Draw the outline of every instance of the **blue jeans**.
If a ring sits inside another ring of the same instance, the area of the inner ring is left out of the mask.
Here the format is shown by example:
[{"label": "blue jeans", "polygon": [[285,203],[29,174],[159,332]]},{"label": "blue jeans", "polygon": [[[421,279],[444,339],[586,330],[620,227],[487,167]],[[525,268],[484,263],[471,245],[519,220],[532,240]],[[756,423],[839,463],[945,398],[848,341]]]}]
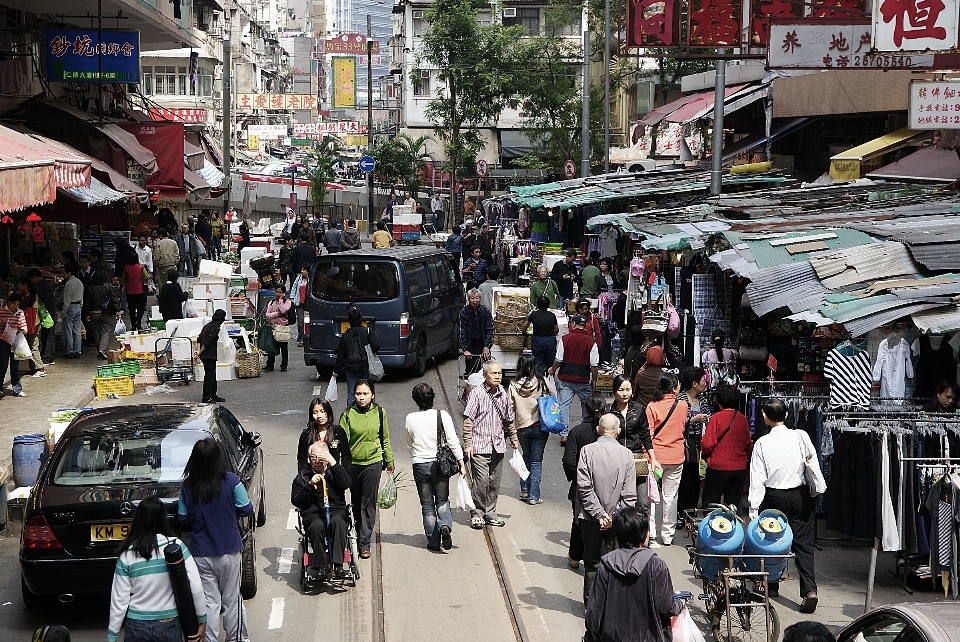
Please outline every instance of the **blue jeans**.
[{"label": "blue jeans", "polygon": [[531,350],[533,355],[538,364],[541,368],[541,372],[545,373],[546,369],[552,366],[555,360],[557,345],[557,341],[556,336],[539,336],[535,335],[532,337]]},{"label": "blue jeans", "polygon": [[561,435],[563,437],[567,436],[570,430],[570,409],[574,396],[580,397],[581,405],[581,413],[583,403],[587,400],[592,393],[592,387],[590,382],[569,382],[558,379],[558,398],[565,427]]},{"label": "blue jeans", "polygon": [[153,620],[138,620],[127,618],[124,636],[124,642],[182,642],[183,636],[178,617],[166,622]]},{"label": "blue jeans", "polygon": [[346,405],[344,409],[349,409],[354,402],[354,391],[355,385],[358,380],[365,379],[369,377],[368,373],[353,374],[348,371],[343,374],[345,374],[347,389]]},{"label": "blue jeans", "polygon": [[81,335],[82,324],[81,313],[81,304],[69,304],[66,309],[62,324],[62,330],[65,347],[65,354],[70,355],[74,354],[80,355],[82,342]]},{"label": "blue jeans", "polygon": [[446,525],[451,531],[453,526],[451,510],[449,500],[449,479],[440,475],[435,461],[413,464],[413,474],[421,504],[423,525],[429,546],[436,548],[440,546],[440,527]]},{"label": "blue jeans", "polygon": [[181,257],[178,268],[181,277],[185,277],[190,278],[194,277],[194,266],[193,257]]},{"label": "blue jeans", "polygon": [[523,454],[523,460],[530,474],[526,481],[521,480],[520,485],[521,491],[526,491],[530,500],[540,500],[540,483],[542,476],[542,463],[544,451],[549,437],[549,433],[541,430],[538,423],[518,431],[518,438]]}]

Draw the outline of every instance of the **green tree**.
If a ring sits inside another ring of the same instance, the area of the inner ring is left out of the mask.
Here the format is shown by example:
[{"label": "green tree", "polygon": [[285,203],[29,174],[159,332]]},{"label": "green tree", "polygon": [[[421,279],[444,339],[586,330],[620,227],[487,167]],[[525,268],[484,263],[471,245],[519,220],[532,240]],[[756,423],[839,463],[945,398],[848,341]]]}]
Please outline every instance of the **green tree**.
[{"label": "green tree", "polygon": [[426,145],[428,141],[432,140],[430,136],[425,135],[414,138],[406,133],[401,133],[393,140],[403,155],[406,172],[403,177],[403,183],[416,199],[421,189],[423,173],[427,169],[427,164],[431,159],[426,150]]},{"label": "green tree", "polygon": [[324,202],[328,192],[327,183],[336,179],[335,165],[340,159],[340,153],[343,149],[343,144],[337,137],[327,135],[310,152],[304,173],[310,183],[310,195],[314,202],[314,207],[322,212]]},{"label": "green tree", "polygon": [[399,184],[403,184],[409,171],[406,155],[396,140],[385,137],[376,137],[373,146],[366,151],[375,161],[374,179],[376,184],[392,188]]},{"label": "green tree", "polygon": [[515,45],[524,34],[521,26],[506,27],[498,23],[485,26],[478,23],[478,8],[490,6],[485,2],[469,0],[435,0],[425,16],[428,26],[422,37],[418,65],[437,69],[441,85],[426,110],[426,116],[433,123],[436,134],[443,140],[452,184],[456,185],[458,175],[472,165],[483,144],[479,129],[494,122],[519,89],[522,76],[519,57],[520,48]]}]

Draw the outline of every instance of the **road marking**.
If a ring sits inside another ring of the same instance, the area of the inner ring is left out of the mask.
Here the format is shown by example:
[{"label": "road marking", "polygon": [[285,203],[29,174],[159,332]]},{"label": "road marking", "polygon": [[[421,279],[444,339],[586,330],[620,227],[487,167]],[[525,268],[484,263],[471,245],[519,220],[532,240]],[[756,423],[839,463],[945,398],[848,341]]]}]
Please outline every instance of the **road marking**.
[{"label": "road marking", "polygon": [[282,628],[284,612],[284,597],[276,597],[272,599],[272,607],[268,625],[268,629],[277,629]]},{"label": "road marking", "polygon": [[278,573],[283,574],[289,573],[291,569],[294,550],[293,548],[283,548],[279,557],[278,564]]},{"label": "road marking", "polygon": [[292,530],[296,529],[298,521],[296,509],[290,509],[288,514],[288,518],[286,528],[288,530]]}]

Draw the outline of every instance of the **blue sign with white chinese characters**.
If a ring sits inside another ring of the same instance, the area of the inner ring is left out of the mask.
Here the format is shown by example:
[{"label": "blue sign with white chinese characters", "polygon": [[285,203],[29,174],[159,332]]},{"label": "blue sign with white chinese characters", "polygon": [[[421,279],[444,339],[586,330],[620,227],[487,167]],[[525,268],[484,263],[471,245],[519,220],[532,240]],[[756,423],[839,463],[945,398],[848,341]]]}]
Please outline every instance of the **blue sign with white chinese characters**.
[{"label": "blue sign with white chinese characters", "polygon": [[[96,82],[100,79],[107,82],[140,83],[139,58],[140,54],[139,31],[102,30],[102,44],[98,39],[97,29],[47,29],[44,39],[47,80],[53,82]],[[98,68],[98,50],[102,60]]]}]

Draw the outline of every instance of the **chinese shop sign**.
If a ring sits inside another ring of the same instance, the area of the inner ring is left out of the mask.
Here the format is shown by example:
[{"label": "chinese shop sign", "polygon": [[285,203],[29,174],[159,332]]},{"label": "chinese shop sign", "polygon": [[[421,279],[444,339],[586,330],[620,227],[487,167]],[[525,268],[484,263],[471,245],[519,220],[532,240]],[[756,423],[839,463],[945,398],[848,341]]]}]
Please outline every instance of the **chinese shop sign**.
[{"label": "chinese shop sign", "polygon": [[689,0],[689,13],[688,38],[690,47],[706,47],[729,46],[734,47],[740,45],[740,26],[741,4],[740,0]]},{"label": "chinese shop sign", "polygon": [[[98,40],[97,30],[47,29],[44,36],[47,80],[58,82],[96,82],[100,79],[109,82],[139,83],[140,79],[139,58],[140,54],[139,31],[102,30],[102,41]],[[99,50],[101,62],[97,63]]]},{"label": "chinese shop sign", "polygon": [[368,128],[366,124],[362,124],[356,121],[331,121],[327,122],[317,123],[293,124],[294,135],[300,137],[317,137],[329,134],[367,134]]},{"label": "chinese shop sign", "polygon": [[910,84],[908,123],[909,129],[960,129],[960,82],[949,82],[915,81]]},{"label": "chinese shop sign", "polygon": [[768,49],[768,68],[775,69],[899,69],[905,68],[920,69],[934,67],[936,57],[932,54],[907,55],[898,53],[871,54],[871,38],[870,25],[864,22],[856,23],[825,24],[808,20],[795,22],[775,23],[770,27],[770,45]]},{"label": "chinese shop sign", "polygon": [[183,108],[150,108],[148,112],[152,120],[161,121],[176,121],[188,123],[203,123],[207,122],[207,109]]},{"label": "chinese shop sign", "polygon": [[796,19],[802,17],[802,5],[795,5],[786,0],[753,0],[751,7],[750,29],[751,33],[751,45],[756,46],[767,46],[770,41],[770,30],[771,20]]},{"label": "chinese shop sign", "polygon": [[958,23],[960,19],[957,0],[878,0],[873,11],[873,46],[880,51],[945,51],[958,47]]},{"label": "chinese shop sign", "polygon": [[357,103],[356,98],[356,59],[352,57],[338,56],[332,58],[333,91],[332,102],[333,108],[355,108]]},{"label": "chinese shop sign", "polygon": [[627,47],[634,47],[678,48],[680,44],[680,25],[681,5],[680,0],[627,0]]},{"label": "chinese shop sign", "polygon": [[312,95],[294,94],[237,94],[236,101],[236,109],[296,110],[315,110],[318,106],[317,97]]},{"label": "chinese shop sign", "polygon": [[[342,34],[334,38],[324,39],[324,53],[346,55],[352,54],[359,55],[366,55],[367,51],[367,41],[364,35],[353,33],[355,34]],[[371,40],[372,53],[379,54],[379,41],[375,40]]]}]

